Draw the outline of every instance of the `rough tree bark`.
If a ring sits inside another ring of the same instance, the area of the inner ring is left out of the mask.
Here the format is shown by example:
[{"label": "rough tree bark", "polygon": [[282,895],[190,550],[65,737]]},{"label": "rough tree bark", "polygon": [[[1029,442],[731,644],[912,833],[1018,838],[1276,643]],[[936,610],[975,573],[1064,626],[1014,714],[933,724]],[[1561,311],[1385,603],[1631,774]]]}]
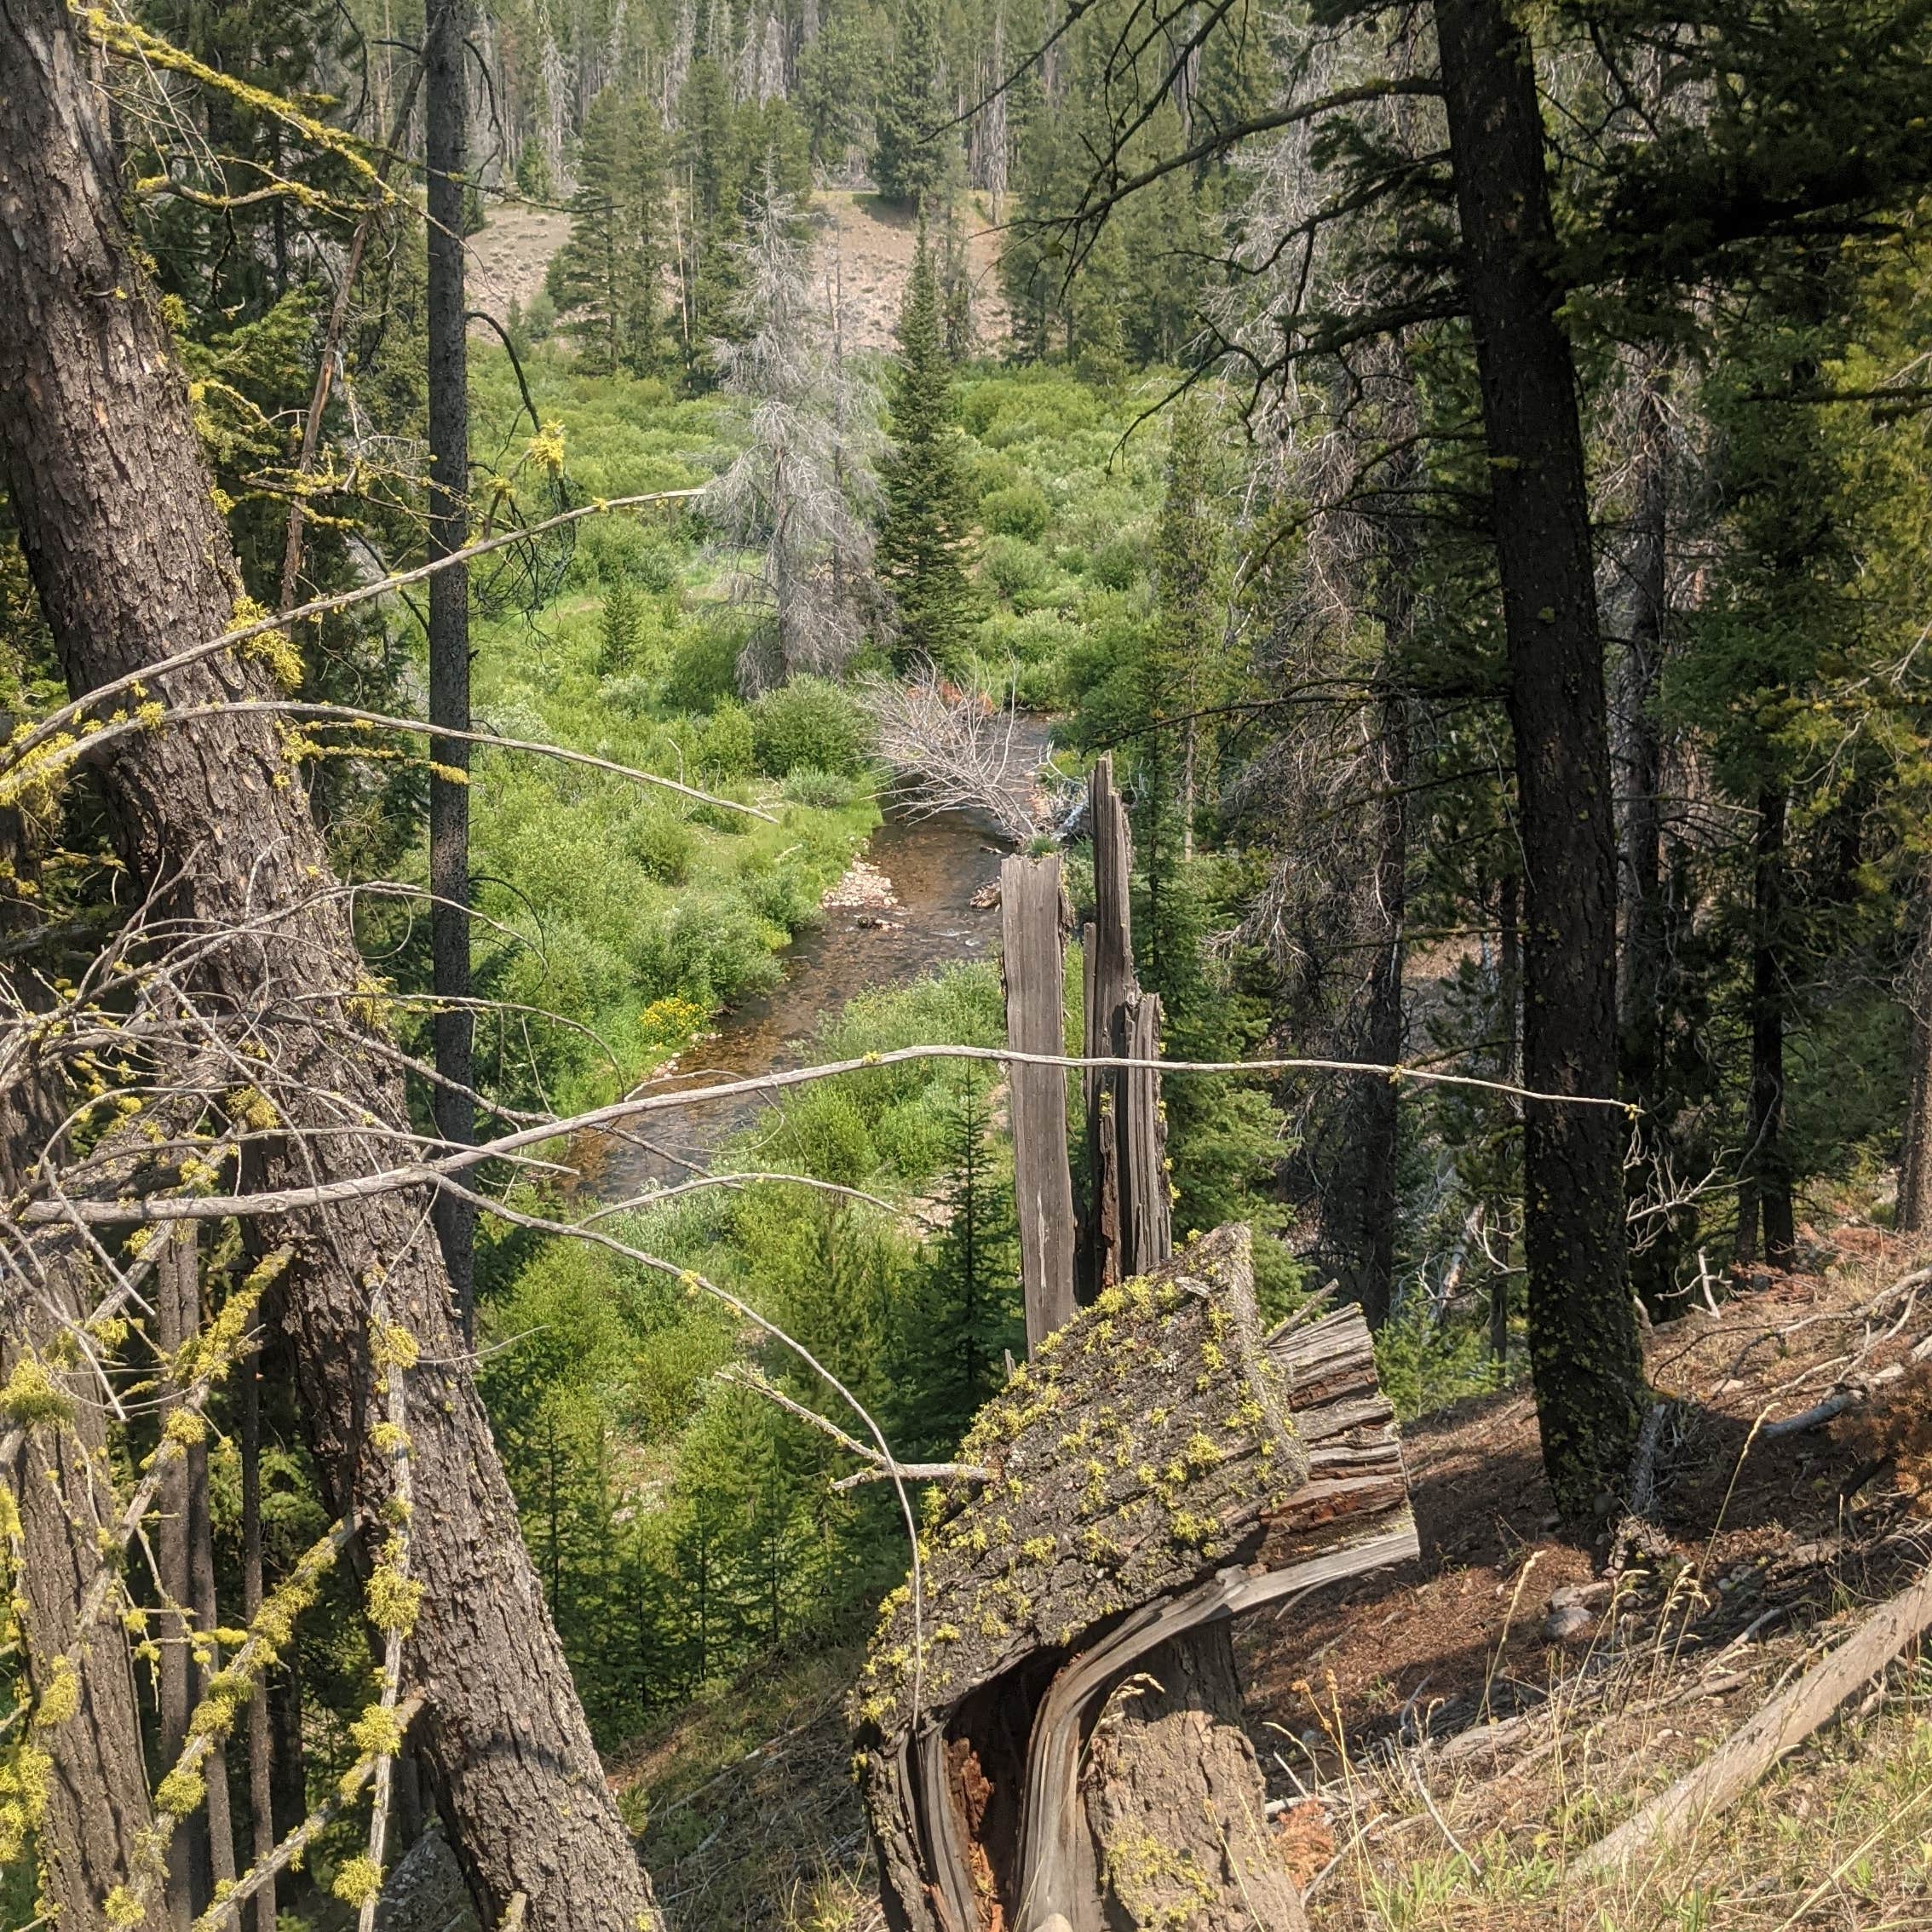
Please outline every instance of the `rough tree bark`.
[{"label": "rough tree bark", "polygon": [[1745,1263],[1762,1258],[1774,1268],[1789,1268],[1796,1248],[1791,1164],[1784,1136],[1785,982],[1784,945],[1785,796],[1774,787],[1760,795],[1753,845],[1752,958],[1750,1135],[1739,1200],[1736,1258]]},{"label": "rough tree bark", "polygon": [[[470,1883],[490,1920],[520,1890],[532,1928],[634,1929],[656,1920],[648,1888],[607,1789],[563,1658],[522,1545],[515,1509],[457,1336],[446,1274],[420,1229],[424,1202],[393,1193],[328,1211],[293,1212],[276,1230],[295,1253],[279,1302],[319,1475],[329,1503],[365,1525],[358,1556],[377,1541],[388,1475],[362,1412],[372,1377],[367,1281],[381,1272],[390,1305],[422,1348],[411,1389],[414,1572],[426,1588],[406,1655],[409,1679],[428,1700],[423,1728]],[[0,447],[28,561],[73,691],[145,670],[231,624],[239,586],[165,328],[146,296],[116,212],[68,16],[53,0],[0,0]],[[124,856],[138,879],[161,886],[156,916],[210,937],[190,989],[206,1015],[233,1021],[262,1051],[258,1087],[286,1132],[265,1144],[260,1174],[271,1186],[338,1178],[388,1165],[408,1120],[400,1083],[359,1041],[377,1028],[347,919],[300,783],[265,719],[213,717],[118,745],[100,762]],[[173,706],[270,695],[268,666],[247,656],[152,676],[149,691]]]},{"label": "rough tree bark", "polygon": [[[165,1600],[156,1625],[159,1648],[158,1710],[159,1755],[164,1764],[173,1765],[185,1746],[190,1713],[200,1699],[200,1675],[190,1641],[195,1625],[194,1556],[206,1506],[206,1445],[196,1441],[180,1459],[165,1465],[157,1498],[158,1520],[155,1537],[160,1590]],[[156,1346],[164,1367],[199,1330],[199,1287],[194,1228],[166,1231],[159,1242],[156,1275]],[[198,1810],[178,1823],[168,1843],[164,1907],[175,1932],[186,1932],[209,1901],[210,1884],[206,1813]],[[177,1405],[171,1400],[163,1418]]]},{"label": "rough tree bark", "polygon": [[[1606,703],[1575,371],[1550,266],[1555,241],[1531,43],[1501,0],[1435,0],[1435,13],[1460,227],[1460,276],[1474,331],[1492,484],[1492,509],[1503,601],[1526,893],[1524,1058],[1525,1084],[1544,1093],[1609,1098],[1616,1094],[1615,848]],[[1527,1103],[1523,1147],[1531,1354],[1545,1464],[1561,1513],[1574,1525],[1590,1521],[1596,1499],[1626,1471],[1642,1409],[1642,1359],[1627,1286],[1622,1166],[1624,1121],[1613,1107]]]},{"label": "rough tree bark", "polygon": [[[1225,1643],[1227,1619],[1256,1605],[1412,1555],[1417,1547],[1392,1415],[1377,1388],[1368,1331],[1354,1308],[1262,1338],[1256,1319],[1247,1230],[1230,1227],[1193,1245],[1159,1270],[1104,1291],[982,1414],[961,1452],[991,1480],[949,1483],[929,1527],[918,1603],[904,1589],[891,1598],[850,1707],[890,1923],[903,1932],[1039,1932],[1059,1913],[1075,1932],[1115,1925],[1204,1932],[1268,1932],[1297,1922],[1273,1876],[1258,1767],[1240,1729]],[[1136,1716],[1118,1708],[1099,1768],[1081,1780],[1084,1751],[1113,1693],[1170,1644],[1182,1653],[1162,1699]],[[1154,1818],[1169,1836],[1154,1858],[1146,1843]]]},{"label": "rough tree bark", "polygon": [[1909,1090],[1900,1164],[1896,1223],[1901,1232],[1923,1234],[1932,1223],[1932,884],[1922,877],[1917,894],[1918,926],[1906,981],[1909,1030]]},{"label": "rough tree bark", "polygon": [[[428,244],[426,308],[430,473],[426,551],[431,561],[462,549],[469,535],[467,332],[463,230],[468,113],[465,66],[469,8],[461,0],[445,0],[425,52]],[[440,1002],[433,1021],[437,1130],[451,1145],[471,1145],[475,1136],[469,922],[469,742],[433,736],[429,744],[429,865],[433,990]],[[458,564],[431,578],[428,595],[428,716],[430,723],[464,733],[471,728],[468,571]],[[474,1209],[453,1195],[440,1194],[434,1205],[436,1227],[463,1333],[473,1338]]]}]

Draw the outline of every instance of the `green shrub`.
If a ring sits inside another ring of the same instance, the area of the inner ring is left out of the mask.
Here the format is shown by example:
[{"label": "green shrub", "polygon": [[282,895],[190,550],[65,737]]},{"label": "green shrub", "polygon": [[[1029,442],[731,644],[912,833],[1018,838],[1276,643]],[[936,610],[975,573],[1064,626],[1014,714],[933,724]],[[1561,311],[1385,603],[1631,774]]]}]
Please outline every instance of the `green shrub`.
[{"label": "green shrub", "polygon": [[664,700],[670,708],[691,711],[707,711],[737,693],[737,660],[745,639],[739,624],[728,615],[708,613],[687,632],[674,651],[664,687]]},{"label": "green shrub", "polygon": [[634,819],[630,837],[631,848],[638,860],[653,877],[667,884],[683,884],[687,877],[697,846],[696,834],[688,822],[671,808],[654,807]]},{"label": "green shrub", "polygon": [[995,452],[980,451],[972,457],[969,473],[971,482],[982,499],[992,494],[1009,490],[1026,480],[1026,472],[1011,458]]},{"label": "green shrub", "polygon": [[1009,488],[993,491],[981,500],[981,518],[989,531],[1036,541],[1044,534],[1052,520],[1051,506],[1038,484],[1027,480]]},{"label": "green shrub", "polygon": [[1094,554],[1087,571],[1090,578],[1107,588],[1116,590],[1128,590],[1143,573],[1146,568],[1145,545],[1123,532],[1113,536]]},{"label": "green shrub", "polygon": [[755,742],[751,719],[744,708],[734,701],[719,703],[699,737],[697,753],[699,773],[713,783],[749,777],[755,767]]},{"label": "green shrub", "polygon": [[655,687],[648,676],[626,676],[602,680],[598,691],[598,701],[610,712],[634,720],[647,719],[654,705]]},{"label": "green shrub", "polygon": [[818,809],[834,810],[850,803],[857,789],[850,776],[826,771],[814,765],[801,764],[794,767],[784,779],[783,794],[787,802]]},{"label": "green shrub", "polygon": [[1055,574],[1047,559],[1029,542],[1011,535],[997,535],[987,540],[983,555],[983,572],[1003,597],[1016,601],[1027,593],[1049,583]]},{"label": "green shrub", "polygon": [[821,678],[802,676],[760,697],[750,709],[757,767],[769,776],[784,779],[802,765],[854,777],[864,767],[870,736],[869,722],[863,710],[847,692]]}]

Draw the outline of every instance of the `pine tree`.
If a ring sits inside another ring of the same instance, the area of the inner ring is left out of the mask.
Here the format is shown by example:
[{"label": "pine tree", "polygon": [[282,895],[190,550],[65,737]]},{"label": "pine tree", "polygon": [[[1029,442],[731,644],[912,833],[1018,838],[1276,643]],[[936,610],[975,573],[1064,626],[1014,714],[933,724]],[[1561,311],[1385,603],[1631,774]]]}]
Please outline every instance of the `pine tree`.
[{"label": "pine tree", "polygon": [[973,598],[967,572],[970,554],[970,501],[956,426],[952,373],[941,339],[937,283],[927,237],[923,225],[898,330],[900,353],[893,382],[888,429],[892,445],[880,470],[886,512],[878,546],[879,571],[896,605],[899,635],[896,655],[901,664],[923,660],[944,666],[956,658],[964,641]]},{"label": "pine tree", "polygon": [[941,51],[938,0],[902,0],[898,19],[895,49],[877,107],[872,168],[877,189],[885,198],[923,213],[940,197],[951,170],[957,140],[952,132],[939,132],[946,119],[940,95]]},{"label": "pine tree", "polygon": [[601,612],[596,667],[599,676],[609,677],[626,675],[636,669],[641,646],[641,612],[637,595],[627,578],[620,577],[612,584]]},{"label": "pine tree", "polygon": [[1004,1355],[1024,1348],[1025,1329],[1018,1280],[1010,1183],[995,1168],[985,1077],[969,1066],[951,1094],[946,1124],[949,1172],[939,1198],[947,1217],[907,1307],[897,1385],[911,1397],[900,1433],[923,1454],[948,1455],[957,1446],[974,1417],[1004,1381]]},{"label": "pine tree", "polygon": [[583,365],[589,373],[647,373],[658,354],[658,286],[665,253],[659,216],[664,202],[663,153],[657,115],[641,98],[606,89],[591,105],[582,135],[569,239],[550,266],[547,287],[566,319],[564,327],[583,343]]},{"label": "pine tree", "polygon": [[871,532],[853,505],[871,484],[863,454],[868,399],[853,382],[825,325],[793,205],[768,176],[765,198],[749,239],[736,250],[741,290],[732,313],[736,339],[714,345],[725,388],[750,402],[750,443],[714,487],[714,513],[736,549],[757,555],[736,577],[734,595],[756,610],[759,620],[739,658],[740,683],[753,693],[805,671],[834,676],[846,665],[865,626],[860,594],[871,578]]}]

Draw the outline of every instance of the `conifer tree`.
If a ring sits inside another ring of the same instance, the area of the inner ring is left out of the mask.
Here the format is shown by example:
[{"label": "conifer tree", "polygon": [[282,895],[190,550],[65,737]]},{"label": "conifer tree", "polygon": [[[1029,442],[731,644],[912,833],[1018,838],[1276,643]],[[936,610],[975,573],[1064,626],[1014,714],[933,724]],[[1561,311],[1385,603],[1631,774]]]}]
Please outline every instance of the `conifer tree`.
[{"label": "conifer tree", "polygon": [[948,1217],[907,1308],[900,1387],[917,1392],[917,1413],[906,1416],[903,1432],[924,1453],[948,1455],[958,1446],[973,1418],[1003,1384],[1005,1354],[1024,1349],[1024,1320],[1019,1294],[1010,1182],[1003,1182],[994,1164],[985,1077],[969,1066],[950,1095],[946,1125],[950,1170],[940,1199]]},{"label": "conifer tree", "polygon": [[939,131],[946,119],[940,96],[941,53],[938,0],[902,0],[898,17],[895,50],[883,87],[876,113],[873,175],[878,191],[885,198],[923,213],[939,198],[949,173],[956,142],[953,135]]},{"label": "conifer tree", "polygon": [[[1154,737],[1173,740],[1162,745],[1155,768],[1162,776],[1156,810],[1172,809],[1184,859],[1193,858],[1197,802],[1210,749],[1210,730],[1199,714],[1213,706],[1224,654],[1222,648],[1226,569],[1224,534],[1211,503],[1210,419],[1197,397],[1191,394],[1177,409],[1172,423],[1165,493],[1154,540],[1153,558],[1157,610],[1144,664],[1145,700]],[[1171,733],[1159,728],[1170,718],[1175,722]]]},{"label": "conifer tree", "polygon": [[590,106],[581,140],[570,235],[548,273],[548,288],[565,319],[565,329],[582,342],[583,365],[588,373],[646,373],[657,356],[658,287],[665,253],[660,213],[664,204],[664,160],[657,115],[641,98],[607,88]]},{"label": "conifer tree", "polygon": [[619,577],[613,584],[606,597],[601,616],[596,667],[599,676],[607,677],[626,675],[636,668],[641,644],[641,617],[638,597],[627,578]]},{"label": "conifer tree", "polygon": [[970,501],[957,429],[952,373],[941,338],[938,289],[928,239],[923,225],[898,329],[900,354],[893,381],[888,424],[890,447],[880,469],[886,514],[877,547],[880,572],[897,607],[897,658],[902,664],[921,660],[945,665],[963,646],[970,615]]}]

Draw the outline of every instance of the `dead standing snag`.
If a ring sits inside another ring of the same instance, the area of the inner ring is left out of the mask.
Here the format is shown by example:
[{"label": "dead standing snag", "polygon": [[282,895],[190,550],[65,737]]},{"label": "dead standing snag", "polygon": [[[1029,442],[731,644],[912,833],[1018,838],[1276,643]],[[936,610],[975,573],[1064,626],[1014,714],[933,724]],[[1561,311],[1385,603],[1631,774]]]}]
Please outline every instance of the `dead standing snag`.
[{"label": "dead standing snag", "polygon": [[[1239,1727],[1232,1683],[1187,1688],[1177,1729],[1161,1707],[1124,1717],[1147,1728],[1133,1748],[1082,1775],[1082,1754],[1112,1693],[1161,1646],[1251,1607],[1417,1554],[1393,1413],[1377,1387],[1367,1331],[1354,1308],[1262,1337],[1255,1306],[1248,1230],[1232,1226],[1202,1239],[1148,1274],[1112,1287],[1056,1335],[981,1415],[961,1453],[992,1480],[946,1485],[924,1529],[923,1653],[907,1590],[889,1598],[849,1708],[890,1923],[906,1932],[1040,1932],[1057,1912],[1074,1932],[1115,1923],[1268,1928],[1297,1923],[1291,1892],[1272,1888],[1259,1769]],[[1188,1829],[1154,1860],[1136,1855],[1157,1811]]]}]

